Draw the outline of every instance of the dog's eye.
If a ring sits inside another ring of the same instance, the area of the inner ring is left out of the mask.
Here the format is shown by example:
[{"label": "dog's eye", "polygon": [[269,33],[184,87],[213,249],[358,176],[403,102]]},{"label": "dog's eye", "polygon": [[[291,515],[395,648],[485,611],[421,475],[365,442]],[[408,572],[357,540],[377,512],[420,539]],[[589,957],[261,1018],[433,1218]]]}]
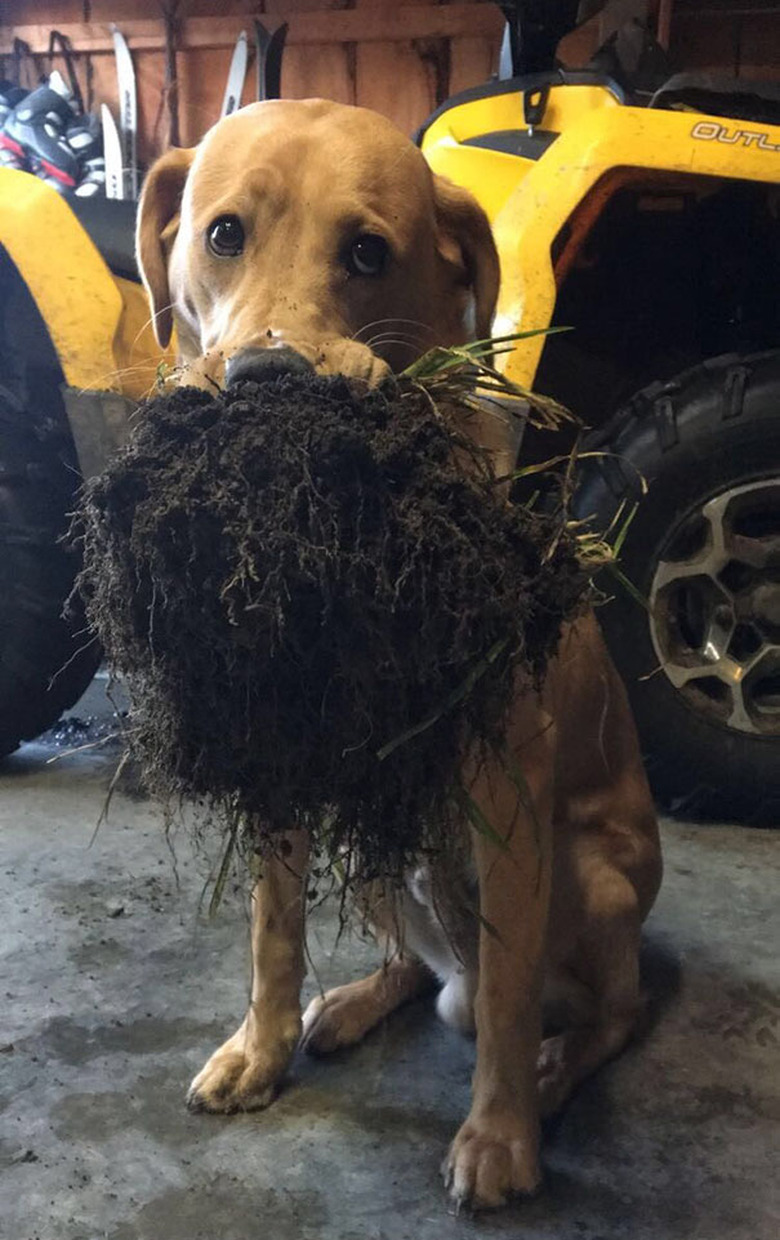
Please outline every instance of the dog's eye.
[{"label": "dog's eye", "polygon": [[241,223],[236,215],[225,215],[219,217],[212,222],[207,231],[207,243],[209,248],[217,257],[235,257],[243,251],[244,245],[244,231]]},{"label": "dog's eye", "polygon": [[386,265],[389,254],[389,247],[384,238],[378,235],[367,233],[363,233],[353,240],[346,254],[346,263],[350,274],[364,276],[377,276],[382,274]]}]

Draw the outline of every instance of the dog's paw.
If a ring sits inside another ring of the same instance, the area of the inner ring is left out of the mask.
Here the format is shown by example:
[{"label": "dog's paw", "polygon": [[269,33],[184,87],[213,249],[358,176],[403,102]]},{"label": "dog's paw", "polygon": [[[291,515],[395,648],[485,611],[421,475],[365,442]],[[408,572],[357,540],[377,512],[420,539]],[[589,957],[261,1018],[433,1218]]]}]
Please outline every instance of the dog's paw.
[{"label": "dog's paw", "polygon": [[475,1209],[493,1209],[503,1206],[512,1195],[532,1195],[539,1187],[541,1180],[538,1158],[538,1142],[535,1136],[529,1136],[528,1128],[514,1116],[477,1119],[470,1117],[465,1121],[452,1143],[442,1168],[445,1183],[458,1207],[468,1205]]},{"label": "dog's paw", "polygon": [[224,1113],[262,1109],[268,1106],[275,1098],[294,1051],[298,1030],[296,1026],[295,1036],[282,1039],[264,1040],[246,1033],[246,1023],[213,1054],[191,1083],[186,1099],[189,1110]]},{"label": "dog's paw", "polygon": [[377,1020],[374,1006],[367,995],[365,983],[352,983],[334,989],[311,1000],[303,1016],[301,1046],[306,1052],[315,1055],[323,1055],[359,1042]]}]

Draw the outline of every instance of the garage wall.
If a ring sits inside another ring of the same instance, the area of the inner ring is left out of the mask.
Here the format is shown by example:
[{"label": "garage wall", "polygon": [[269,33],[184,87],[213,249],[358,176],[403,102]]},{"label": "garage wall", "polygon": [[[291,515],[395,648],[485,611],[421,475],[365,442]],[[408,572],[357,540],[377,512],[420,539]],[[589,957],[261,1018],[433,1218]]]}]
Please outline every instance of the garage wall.
[{"label": "garage wall", "polygon": [[780,5],[774,0],[743,0],[739,3],[710,0],[677,0],[673,16],[671,45],[670,50],[680,64],[691,69],[729,72],[748,79],[761,80],[780,80]]},{"label": "garage wall", "polygon": [[649,13],[651,25],[668,51],[674,67],[679,70],[709,71],[759,80],[780,80],[780,0],[609,0],[602,8],[599,0],[593,0],[590,10],[598,9],[587,21],[561,41],[557,54],[569,66],[585,65],[602,41],[624,20]]},{"label": "garage wall", "polygon": [[[78,72],[88,107],[103,101],[116,105],[117,91],[109,23],[115,20],[127,38],[134,57],[139,93],[139,155],[145,161],[173,141],[193,145],[218,117],[233,45],[242,28],[253,38],[252,17],[259,16],[270,31],[287,20],[289,27],[283,65],[282,94],[291,98],[318,95],[371,107],[385,114],[409,133],[445,98],[456,90],[485,81],[496,66],[502,28],[501,12],[488,0],[446,3],[427,0],[229,0],[218,6],[213,0],[169,0],[171,42],[175,48],[175,97],[169,83],[173,75],[166,67],[165,0],[2,0],[0,36],[0,73],[16,78],[16,66],[10,54],[14,35],[27,41],[35,54],[32,63],[23,61],[20,68],[30,86],[50,65],[45,53],[52,26],[69,36],[77,54]],[[254,65],[250,62],[243,102],[254,99]]]}]

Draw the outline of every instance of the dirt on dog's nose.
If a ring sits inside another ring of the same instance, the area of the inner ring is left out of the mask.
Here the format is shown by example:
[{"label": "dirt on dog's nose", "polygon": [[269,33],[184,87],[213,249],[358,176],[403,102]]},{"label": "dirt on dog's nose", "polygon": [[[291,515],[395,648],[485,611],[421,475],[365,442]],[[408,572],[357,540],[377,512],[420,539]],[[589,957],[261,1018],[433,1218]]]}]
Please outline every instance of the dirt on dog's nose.
[{"label": "dirt on dog's nose", "polygon": [[240,381],[249,380],[260,382],[274,378],[283,373],[308,374],[313,373],[313,365],[289,345],[269,348],[260,348],[252,347],[241,350],[228,360],[225,370],[225,381],[227,386],[231,386]]}]

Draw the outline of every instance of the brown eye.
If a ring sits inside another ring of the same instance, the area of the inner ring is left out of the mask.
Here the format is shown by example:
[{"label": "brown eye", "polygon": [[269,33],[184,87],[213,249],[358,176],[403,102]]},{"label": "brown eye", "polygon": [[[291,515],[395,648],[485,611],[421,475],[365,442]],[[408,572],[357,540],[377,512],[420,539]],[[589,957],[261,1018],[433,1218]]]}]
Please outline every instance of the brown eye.
[{"label": "brown eye", "polygon": [[384,238],[378,235],[368,233],[364,233],[355,238],[350,245],[345,255],[346,265],[352,275],[375,277],[382,274],[386,266],[389,256],[389,247]]},{"label": "brown eye", "polygon": [[217,218],[209,226],[207,232],[207,246],[217,257],[237,257],[244,249],[244,232],[243,227],[238,217],[234,215],[225,215]]}]

